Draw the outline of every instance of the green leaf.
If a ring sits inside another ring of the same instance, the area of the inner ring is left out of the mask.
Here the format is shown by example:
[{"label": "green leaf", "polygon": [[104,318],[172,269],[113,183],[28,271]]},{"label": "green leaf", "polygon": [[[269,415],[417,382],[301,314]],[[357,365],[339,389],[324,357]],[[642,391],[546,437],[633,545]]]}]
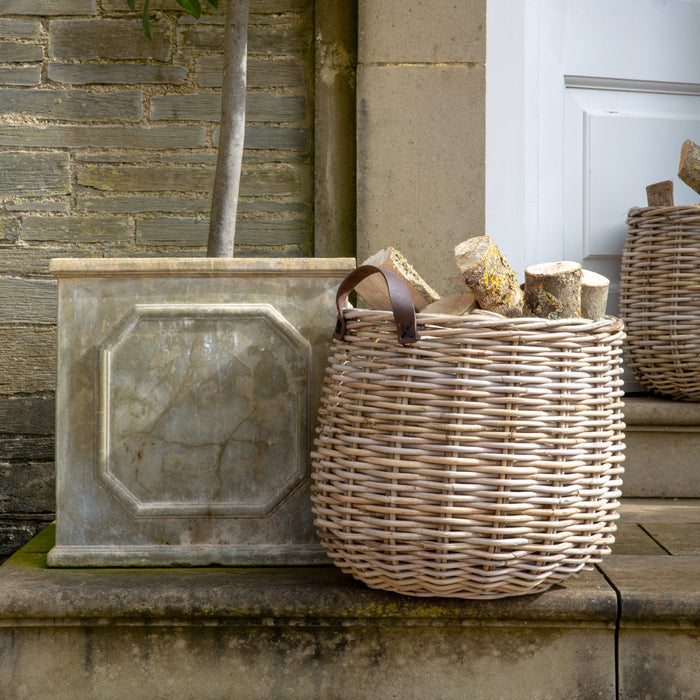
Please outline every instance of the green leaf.
[{"label": "green leaf", "polygon": [[150,0],[145,0],[144,5],[142,16],[142,23],[144,31],[149,41],[152,37],[151,36],[150,26],[148,16],[148,12]]},{"label": "green leaf", "polygon": [[177,0],[178,4],[179,4],[191,15],[196,18],[199,18],[201,15],[201,6],[199,0]]},{"label": "green leaf", "polygon": [[[200,0],[177,0],[178,4],[186,10],[191,15],[196,18],[200,17],[202,13],[202,9]],[[145,0],[142,15],[142,23],[145,35],[151,40],[150,25],[148,15],[150,0]],[[136,0],[126,0],[128,7],[132,10],[136,10]],[[206,0],[210,5],[216,8],[219,6],[219,0]]]}]

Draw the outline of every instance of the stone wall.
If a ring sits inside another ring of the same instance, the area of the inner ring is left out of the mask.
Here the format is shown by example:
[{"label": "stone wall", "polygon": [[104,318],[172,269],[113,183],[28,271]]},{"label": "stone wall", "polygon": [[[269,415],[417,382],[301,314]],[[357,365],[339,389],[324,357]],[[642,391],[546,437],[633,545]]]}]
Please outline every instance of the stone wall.
[{"label": "stone wall", "polygon": [[[152,42],[144,38],[138,13],[130,13],[125,0],[3,0],[0,4],[0,558],[11,552],[54,516],[53,411],[56,298],[55,281],[48,275],[48,261],[54,257],[119,256],[198,256],[204,253],[217,142],[222,66],[223,7],[209,10],[197,21],[185,14],[174,0],[152,0]],[[250,21],[248,118],[237,242],[239,255],[301,256],[313,254],[313,140],[313,0],[252,0]]]},{"label": "stone wall", "polygon": [[486,82],[486,0],[463,0],[454,3],[441,0],[360,0],[358,13],[357,126],[358,153],[357,182],[357,251],[359,260],[388,245],[399,247],[430,284],[443,295],[461,288],[454,260],[454,245],[470,237],[484,234],[485,112]]}]

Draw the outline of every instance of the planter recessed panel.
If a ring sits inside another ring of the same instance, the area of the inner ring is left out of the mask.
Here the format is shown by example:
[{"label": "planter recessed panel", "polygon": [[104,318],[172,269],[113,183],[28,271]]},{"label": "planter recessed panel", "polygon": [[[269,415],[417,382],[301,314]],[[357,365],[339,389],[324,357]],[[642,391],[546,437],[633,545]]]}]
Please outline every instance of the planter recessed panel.
[{"label": "planter recessed panel", "polygon": [[335,314],[335,291],[355,262],[351,259],[156,259],[54,259],[50,266],[58,281],[58,322],[56,444],[57,494],[56,545],[48,555],[51,566],[306,564],[327,562],[327,557],[316,536],[310,502],[310,450]]},{"label": "planter recessed panel", "polygon": [[274,510],[308,474],[308,375],[311,345],[269,304],[215,305],[138,305],[99,346],[99,450],[96,478],[133,515],[237,516],[266,515]]}]

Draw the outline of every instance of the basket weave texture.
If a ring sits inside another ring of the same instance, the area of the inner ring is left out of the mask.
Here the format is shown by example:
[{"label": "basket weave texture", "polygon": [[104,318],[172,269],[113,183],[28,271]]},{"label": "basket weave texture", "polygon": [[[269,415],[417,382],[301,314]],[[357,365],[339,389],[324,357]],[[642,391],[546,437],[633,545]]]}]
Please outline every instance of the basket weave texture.
[{"label": "basket weave texture", "polygon": [[628,213],[628,230],[621,263],[620,314],[626,326],[625,360],[636,378],[648,390],[671,398],[700,401],[700,272],[700,205],[689,206],[633,208]]},{"label": "basket weave texture", "polygon": [[478,313],[463,317],[417,314],[420,341],[412,345],[398,345],[392,313],[356,309],[345,312],[347,331],[344,341],[335,340],[326,374],[312,463],[312,498],[318,534],[334,564],[371,587],[417,596],[492,598],[540,592],[598,562],[614,540],[624,458],[621,375],[622,323],[617,319],[552,321],[532,318],[507,319]]}]

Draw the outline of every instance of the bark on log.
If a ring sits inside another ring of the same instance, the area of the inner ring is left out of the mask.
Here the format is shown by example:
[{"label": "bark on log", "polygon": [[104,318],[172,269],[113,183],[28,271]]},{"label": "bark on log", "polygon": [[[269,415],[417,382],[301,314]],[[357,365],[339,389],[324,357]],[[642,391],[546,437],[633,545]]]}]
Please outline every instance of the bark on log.
[{"label": "bark on log", "polygon": [[542,263],[528,267],[525,271],[525,315],[548,319],[577,318],[581,317],[581,288],[582,266],[578,263],[566,261],[551,263]]},{"label": "bark on log", "polygon": [[682,145],[678,174],[679,178],[697,192],[700,193],[700,147],[690,140],[686,140]]},{"label": "bark on log", "polygon": [[468,290],[463,290],[446,296],[428,305],[422,309],[421,313],[441,314],[457,316],[467,315],[478,307],[473,293]]},{"label": "bark on log", "polygon": [[593,320],[597,320],[605,316],[607,303],[609,284],[609,278],[589,270],[582,270],[581,285],[581,317]]},{"label": "bark on log", "polygon": [[518,283],[515,272],[511,269],[502,253],[489,236],[480,236],[463,241],[455,247],[455,260],[466,284],[473,293],[480,307],[509,317],[521,316],[523,307],[523,293]]},{"label": "bark on log", "polygon": [[652,184],[646,187],[647,199],[648,206],[653,207],[673,206],[673,183],[670,179]]},{"label": "bark on log", "polygon": [[[391,247],[387,247],[365,260],[363,264],[371,265],[394,272],[404,280],[410,292],[416,311],[421,311],[424,307],[440,298],[439,294],[427,283],[409,263],[402,253]],[[371,308],[381,310],[391,310],[390,299],[384,281],[380,275],[374,275],[365,279],[357,285],[356,290],[359,297]]]}]

